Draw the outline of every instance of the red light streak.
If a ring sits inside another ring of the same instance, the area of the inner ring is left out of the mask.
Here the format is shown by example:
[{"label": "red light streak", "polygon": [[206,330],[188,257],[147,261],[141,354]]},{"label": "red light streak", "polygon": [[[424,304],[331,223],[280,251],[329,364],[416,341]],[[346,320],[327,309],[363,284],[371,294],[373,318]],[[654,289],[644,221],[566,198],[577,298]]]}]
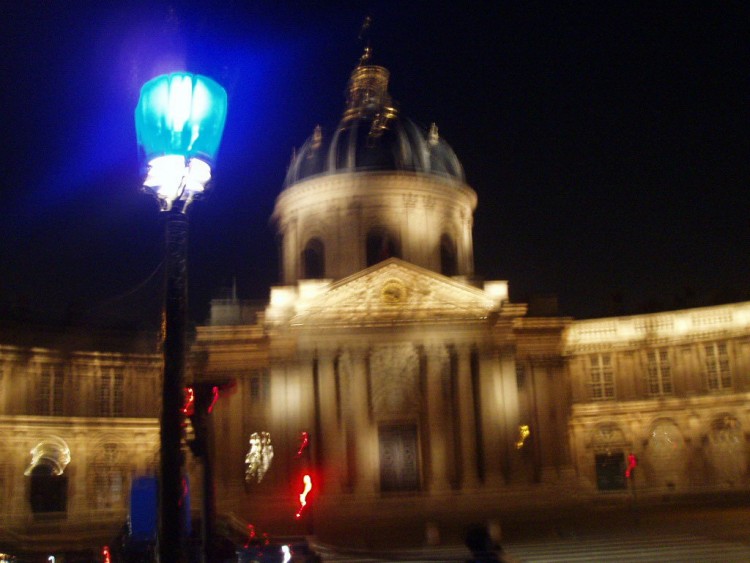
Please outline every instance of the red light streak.
[{"label": "red light streak", "polygon": [[217,386],[213,386],[212,391],[212,400],[209,406],[208,407],[207,411],[210,415],[210,412],[211,414],[215,404],[219,398],[219,389]]},{"label": "red light streak", "polygon": [[296,455],[296,457],[301,457],[303,452],[307,447],[309,444],[309,433],[305,431],[304,431],[302,432],[301,433],[301,443]]},{"label": "red light streak", "polygon": [[633,471],[637,466],[637,460],[636,456],[631,452],[628,456],[628,466],[625,473],[626,478],[631,478]]},{"label": "red light streak", "polygon": [[192,387],[186,387],[185,390],[186,397],[185,398],[185,403],[183,408],[182,413],[190,417],[194,412],[195,395]]},{"label": "red light streak", "polygon": [[295,516],[298,520],[300,518],[303,510],[307,506],[307,501],[306,499],[308,494],[312,489],[312,482],[311,478],[309,474],[305,474],[303,478],[304,487],[303,492],[299,495],[300,507]]},{"label": "red light streak", "polygon": [[181,482],[182,490],[182,494],[179,500],[178,506],[182,508],[183,502],[183,500],[187,497],[189,492],[188,490],[188,486],[187,479],[183,477]]},{"label": "red light streak", "polygon": [[111,556],[110,551],[108,546],[103,546],[102,550],[103,562],[104,563],[111,563]]}]

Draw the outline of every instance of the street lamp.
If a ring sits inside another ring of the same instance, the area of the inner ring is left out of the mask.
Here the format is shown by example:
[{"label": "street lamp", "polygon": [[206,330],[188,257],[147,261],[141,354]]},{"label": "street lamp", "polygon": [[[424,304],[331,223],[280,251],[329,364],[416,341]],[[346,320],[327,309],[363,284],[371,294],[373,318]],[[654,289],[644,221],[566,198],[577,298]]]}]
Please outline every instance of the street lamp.
[{"label": "street lamp", "polygon": [[135,114],[136,131],[141,163],[145,170],[144,191],[156,196],[165,219],[166,229],[166,288],[164,314],[164,340],[163,345],[164,365],[161,420],[158,550],[160,563],[182,563],[185,559],[183,542],[185,529],[181,510],[184,483],[181,439],[184,416],[182,411],[185,372],[187,309],[187,206],[205,192],[220,143],[226,117],[227,97],[225,90],[213,80],[204,76],[179,72],[156,77],[143,85]]}]

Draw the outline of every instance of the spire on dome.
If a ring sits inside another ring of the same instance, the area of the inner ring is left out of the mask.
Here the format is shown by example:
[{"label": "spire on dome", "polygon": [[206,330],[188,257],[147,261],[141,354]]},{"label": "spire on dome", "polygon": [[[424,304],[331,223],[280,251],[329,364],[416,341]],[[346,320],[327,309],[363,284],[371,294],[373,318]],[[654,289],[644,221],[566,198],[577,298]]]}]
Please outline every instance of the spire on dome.
[{"label": "spire on dome", "polygon": [[366,17],[359,35],[359,40],[367,40],[362,54],[357,65],[351,74],[348,86],[346,108],[342,120],[342,125],[356,118],[365,117],[373,120],[372,135],[379,136],[384,130],[388,128],[389,122],[397,117],[397,111],[388,91],[389,71],[384,67],[372,64],[372,50],[368,36],[372,20],[370,16]]},{"label": "spire on dome", "polygon": [[362,55],[359,60],[358,66],[366,66],[367,64],[370,60],[372,56],[372,50],[371,48],[368,44],[364,49],[364,51]]}]

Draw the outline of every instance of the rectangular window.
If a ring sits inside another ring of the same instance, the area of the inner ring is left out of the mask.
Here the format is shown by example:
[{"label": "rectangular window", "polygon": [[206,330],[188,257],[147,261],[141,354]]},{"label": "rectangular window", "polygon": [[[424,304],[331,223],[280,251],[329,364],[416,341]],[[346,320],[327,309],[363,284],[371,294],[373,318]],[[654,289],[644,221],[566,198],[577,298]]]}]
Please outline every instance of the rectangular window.
[{"label": "rectangular window", "polygon": [[96,387],[97,398],[96,396],[97,415],[106,417],[117,416],[123,416],[124,412],[124,398],[123,394],[124,382],[124,372],[122,366],[107,366],[101,368]]},{"label": "rectangular window", "polygon": [[648,388],[649,394],[654,396],[671,394],[673,390],[672,385],[671,367],[667,348],[647,351],[648,369]]},{"label": "rectangular window", "polygon": [[705,344],[705,352],[707,383],[709,391],[718,391],[731,389],[732,385],[732,378],[728,354],[727,344],[724,342]]},{"label": "rectangular window", "polygon": [[36,413],[39,415],[52,416],[62,416],[64,413],[64,387],[65,383],[63,366],[58,364],[43,364],[40,366],[39,379],[39,383],[37,395],[37,406]]},{"label": "rectangular window", "polygon": [[614,380],[614,376],[610,354],[597,354],[590,356],[591,378],[590,384],[591,388],[591,396],[593,400],[603,400],[614,399],[615,395]]}]

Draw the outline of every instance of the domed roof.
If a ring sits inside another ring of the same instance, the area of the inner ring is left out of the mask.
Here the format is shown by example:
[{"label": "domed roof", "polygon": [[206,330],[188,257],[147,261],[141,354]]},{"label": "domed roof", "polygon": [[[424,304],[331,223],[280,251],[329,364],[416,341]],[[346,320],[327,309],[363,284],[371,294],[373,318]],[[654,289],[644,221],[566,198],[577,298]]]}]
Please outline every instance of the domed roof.
[{"label": "domed roof", "polygon": [[369,64],[370,53],[368,48],[352,74],[349,84],[345,112],[336,129],[328,135],[320,126],[316,126],[314,133],[293,156],[285,178],[284,187],[290,186],[313,176],[351,172],[370,171],[406,171],[443,176],[464,182],[463,169],[453,150],[438,134],[437,126],[433,123],[428,131],[408,119],[400,117],[387,92],[389,73],[384,67]]}]

